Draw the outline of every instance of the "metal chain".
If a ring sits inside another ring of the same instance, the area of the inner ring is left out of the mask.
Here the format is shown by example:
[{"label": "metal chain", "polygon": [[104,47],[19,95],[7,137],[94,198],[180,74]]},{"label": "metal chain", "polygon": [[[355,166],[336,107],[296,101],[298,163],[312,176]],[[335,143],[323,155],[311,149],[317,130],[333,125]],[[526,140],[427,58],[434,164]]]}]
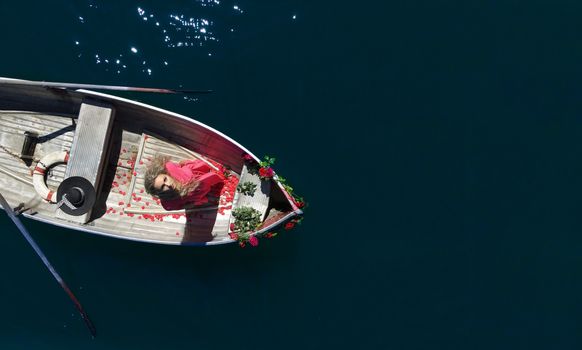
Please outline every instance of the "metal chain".
[{"label": "metal chain", "polygon": [[[12,156],[16,158],[21,162],[26,165],[26,162],[22,159],[20,154],[18,154],[11,150],[6,147],[7,146],[0,145],[0,149],[4,150],[7,153]],[[34,161],[38,161],[40,160],[32,157],[29,158],[33,160]],[[28,168],[28,165],[27,166]]]}]

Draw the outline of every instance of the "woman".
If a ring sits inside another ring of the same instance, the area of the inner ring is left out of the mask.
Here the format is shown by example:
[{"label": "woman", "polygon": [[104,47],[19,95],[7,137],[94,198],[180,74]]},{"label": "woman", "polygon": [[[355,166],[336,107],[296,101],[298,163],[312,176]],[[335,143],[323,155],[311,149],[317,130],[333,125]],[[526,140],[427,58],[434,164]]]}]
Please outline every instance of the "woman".
[{"label": "woman", "polygon": [[164,209],[169,210],[175,210],[182,209],[188,205],[192,205],[196,206],[208,203],[208,195],[212,188],[223,184],[224,177],[216,173],[212,172],[210,167],[204,161],[198,160],[188,160],[177,163],[170,161],[169,157],[159,156],[155,156],[147,167],[144,182],[145,189],[151,195],[159,198]]}]

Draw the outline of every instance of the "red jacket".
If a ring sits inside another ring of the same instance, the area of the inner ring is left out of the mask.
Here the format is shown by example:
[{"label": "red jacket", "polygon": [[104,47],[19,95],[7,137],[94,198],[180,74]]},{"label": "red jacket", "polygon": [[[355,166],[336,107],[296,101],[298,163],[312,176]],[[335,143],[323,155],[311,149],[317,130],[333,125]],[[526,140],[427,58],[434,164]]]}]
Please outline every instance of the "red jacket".
[{"label": "red jacket", "polygon": [[212,172],[211,168],[204,162],[200,160],[188,160],[180,163],[168,162],[165,165],[166,169],[171,177],[182,184],[186,184],[195,178],[199,183],[197,188],[184,197],[172,200],[162,200],[161,203],[165,210],[176,210],[183,209],[187,204],[200,205],[207,203],[208,201],[207,195],[213,186],[223,183],[224,178],[219,174]]}]

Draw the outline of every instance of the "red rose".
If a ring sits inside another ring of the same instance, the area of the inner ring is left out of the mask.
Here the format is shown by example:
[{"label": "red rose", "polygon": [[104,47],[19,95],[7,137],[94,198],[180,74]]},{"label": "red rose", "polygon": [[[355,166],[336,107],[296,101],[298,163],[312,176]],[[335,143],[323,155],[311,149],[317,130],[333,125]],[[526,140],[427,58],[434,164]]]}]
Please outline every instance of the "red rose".
[{"label": "red rose", "polygon": [[256,236],[253,236],[249,237],[249,243],[253,246],[258,246],[259,242],[258,238]]},{"label": "red rose", "polygon": [[238,240],[238,235],[235,233],[230,233],[229,235],[231,239],[236,240]]},{"label": "red rose", "polygon": [[239,245],[242,249],[243,248],[245,247],[245,243],[241,241],[239,241]]},{"label": "red rose", "polygon": [[292,222],[288,222],[285,226],[284,228],[287,230],[293,229],[292,228],[296,225]]},{"label": "red rose", "polygon": [[233,223],[230,224],[230,229],[231,231],[235,231],[235,224]]},{"label": "red rose", "polygon": [[303,204],[305,203],[300,201],[295,203],[298,208],[303,208],[305,204]]},{"label": "red rose", "polygon": [[260,177],[265,178],[269,178],[273,177],[274,173],[273,169],[270,167],[263,167],[259,169],[259,173]]}]

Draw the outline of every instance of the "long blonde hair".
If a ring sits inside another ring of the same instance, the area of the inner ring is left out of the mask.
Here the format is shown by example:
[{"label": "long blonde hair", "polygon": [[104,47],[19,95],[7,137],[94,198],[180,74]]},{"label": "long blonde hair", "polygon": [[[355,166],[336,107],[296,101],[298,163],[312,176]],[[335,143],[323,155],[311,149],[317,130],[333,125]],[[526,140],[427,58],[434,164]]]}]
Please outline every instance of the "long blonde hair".
[{"label": "long blonde hair", "polygon": [[165,164],[171,160],[169,156],[155,155],[148,165],[146,171],[144,178],[144,186],[147,193],[158,198],[167,200],[185,197],[196,189],[199,185],[199,181],[193,179],[184,185],[175,179],[174,178],[175,189],[163,191],[154,187],[155,179],[160,175],[172,176],[168,174]]}]

